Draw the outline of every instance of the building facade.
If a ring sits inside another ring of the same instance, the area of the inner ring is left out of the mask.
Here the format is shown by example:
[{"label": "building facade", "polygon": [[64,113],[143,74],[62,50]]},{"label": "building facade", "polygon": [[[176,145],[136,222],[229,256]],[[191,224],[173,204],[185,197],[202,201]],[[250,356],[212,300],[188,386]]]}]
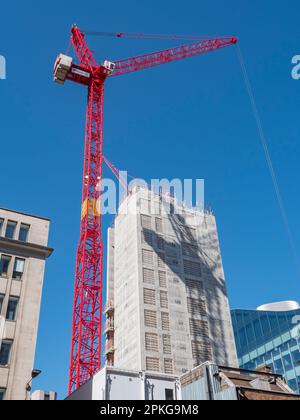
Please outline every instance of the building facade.
[{"label": "building facade", "polygon": [[38,391],[34,391],[31,395],[30,400],[35,401],[56,401],[57,399],[57,393],[52,391],[48,391],[36,390]]},{"label": "building facade", "polygon": [[[293,393],[280,376],[263,370],[255,371],[246,371],[229,367],[220,367],[212,363],[206,363],[180,376],[154,373],[123,370],[112,367],[106,367],[99,371],[88,381],[65,399],[69,401],[89,400],[100,401],[130,401],[134,402],[131,413],[126,412],[129,408],[112,403],[107,406],[112,409],[108,412],[101,412],[109,415],[121,414],[131,418],[138,401],[235,401],[246,400],[255,401],[267,400],[300,401],[300,396]],[[169,415],[176,414],[174,406],[167,403],[164,407]],[[36,392],[36,399],[43,399],[43,393]],[[161,414],[161,406],[157,406],[157,414]]]},{"label": "building facade", "polygon": [[300,307],[298,303],[294,302],[284,302],[269,305],[265,305],[255,310],[232,310],[232,316],[233,324],[240,367],[246,369],[254,369],[264,364],[269,365],[273,372],[284,376],[290,388],[296,393],[300,393]]},{"label": "building facade", "polygon": [[52,254],[52,249],[47,247],[50,221],[46,219],[12,211],[0,208],[0,215],[0,400],[25,400],[27,396],[26,385],[30,379],[33,368],[37,335],[45,264],[45,260]]},{"label": "building facade", "polygon": [[108,275],[106,312],[107,320],[105,328],[107,339],[105,351],[108,365],[123,369],[180,375],[209,360],[219,364],[237,366],[236,352],[215,218],[212,214],[207,214],[178,206],[170,196],[157,195],[145,189],[136,189],[121,205],[113,227],[108,232]]}]

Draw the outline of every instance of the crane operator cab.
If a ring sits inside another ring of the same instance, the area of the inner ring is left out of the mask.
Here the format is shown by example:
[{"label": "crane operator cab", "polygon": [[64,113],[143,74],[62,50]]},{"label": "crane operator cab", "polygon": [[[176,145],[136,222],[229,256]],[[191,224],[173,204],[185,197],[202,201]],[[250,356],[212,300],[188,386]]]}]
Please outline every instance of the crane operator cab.
[{"label": "crane operator cab", "polygon": [[108,75],[110,75],[114,72],[116,68],[116,64],[107,60],[105,60],[102,65],[103,70],[104,68],[104,73]]}]

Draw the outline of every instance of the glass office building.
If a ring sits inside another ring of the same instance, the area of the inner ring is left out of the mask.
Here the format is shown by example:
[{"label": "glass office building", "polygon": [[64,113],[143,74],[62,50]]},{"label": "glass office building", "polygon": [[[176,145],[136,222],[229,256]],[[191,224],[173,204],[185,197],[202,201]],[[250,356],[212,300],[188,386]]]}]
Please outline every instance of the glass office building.
[{"label": "glass office building", "polygon": [[263,306],[255,310],[233,310],[232,315],[233,325],[240,367],[244,369],[254,370],[260,366],[266,364],[272,368],[273,372],[283,375],[291,389],[296,393],[300,393],[300,307],[298,303],[294,302],[282,302],[284,303],[272,304]]}]

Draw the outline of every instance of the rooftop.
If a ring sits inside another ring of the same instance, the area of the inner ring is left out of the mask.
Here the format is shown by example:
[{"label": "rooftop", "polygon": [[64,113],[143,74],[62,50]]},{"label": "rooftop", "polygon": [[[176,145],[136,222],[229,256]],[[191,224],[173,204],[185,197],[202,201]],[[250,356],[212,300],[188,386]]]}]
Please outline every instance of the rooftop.
[{"label": "rooftop", "polygon": [[45,217],[40,217],[42,216],[35,215],[28,213],[23,212],[10,209],[6,208],[0,207],[0,211],[2,210],[4,211],[18,214],[42,220],[50,221],[50,219]]}]

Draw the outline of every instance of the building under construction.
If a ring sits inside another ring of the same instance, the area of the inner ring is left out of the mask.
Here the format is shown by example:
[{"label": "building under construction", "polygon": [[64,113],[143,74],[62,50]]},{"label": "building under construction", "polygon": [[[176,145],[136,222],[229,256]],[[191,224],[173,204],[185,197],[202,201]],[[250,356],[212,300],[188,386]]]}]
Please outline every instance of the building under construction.
[{"label": "building under construction", "polygon": [[217,231],[215,218],[212,214],[181,207],[170,196],[155,194],[149,190],[136,188],[122,203],[113,228],[108,231],[108,274],[106,314],[107,318],[105,329],[107,337],[105,351],[108,365],[123,369],[181,375],[207,361],[228,366],[237,366],[236,351]]}]

